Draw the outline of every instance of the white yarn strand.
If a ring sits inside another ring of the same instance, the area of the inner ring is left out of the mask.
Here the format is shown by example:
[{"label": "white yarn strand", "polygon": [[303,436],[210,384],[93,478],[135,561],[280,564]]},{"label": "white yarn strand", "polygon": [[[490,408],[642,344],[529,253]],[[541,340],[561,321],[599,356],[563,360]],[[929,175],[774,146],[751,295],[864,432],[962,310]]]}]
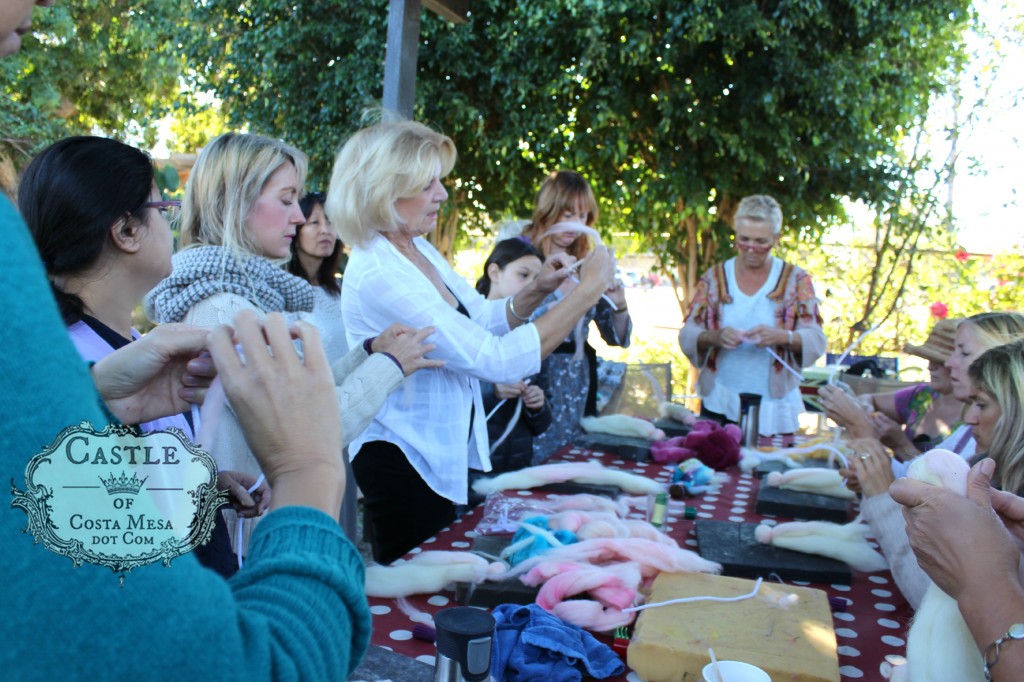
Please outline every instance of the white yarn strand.
[{"label": "white yarn strand", "polygon": [[764,578],[758,577],[752,590],[749,594],[732,597],[699,596],[695,597],[687,597],[652,603],[622,609],[623,613],[630,613],[656,607],[682,603],[689,603],[703,601],[708,601],[724,603],[743,601],[755,597],[758,593]]},{"label": "white yarn strand", "polygon": [[[242,553],[243,539],[243,523],[244,519],[238,516],[236,528],[236,549],[237,563],[240,570],[243,566],[243,557]],[[261,473],[255,484],[246,491],[251,494],[261,486],[265,479],[265,475]]]}]

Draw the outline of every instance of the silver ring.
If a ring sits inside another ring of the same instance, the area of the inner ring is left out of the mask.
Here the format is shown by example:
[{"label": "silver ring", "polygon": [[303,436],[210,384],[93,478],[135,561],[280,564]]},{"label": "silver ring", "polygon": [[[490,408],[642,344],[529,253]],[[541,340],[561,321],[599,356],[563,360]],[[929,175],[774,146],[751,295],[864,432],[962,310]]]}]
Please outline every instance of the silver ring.
[{"label": "silver ring", "polygon": [[861,461],[864,461],[870,458],[872,456],[869,454],[863,454],[858,456]]}]

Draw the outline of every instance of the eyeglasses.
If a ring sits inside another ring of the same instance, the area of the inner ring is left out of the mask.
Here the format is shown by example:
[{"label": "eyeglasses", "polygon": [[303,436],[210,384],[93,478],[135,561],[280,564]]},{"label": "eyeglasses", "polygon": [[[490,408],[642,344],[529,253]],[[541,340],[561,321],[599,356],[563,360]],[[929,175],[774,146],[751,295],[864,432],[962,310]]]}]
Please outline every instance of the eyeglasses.
[{"label": "eyeglasses", "polygon": [[181,210],[181,201],[173,200],[171,201],[147,202],[142,204],[141,208],[156,208],[168,222],[173,222],[179,217]]}]

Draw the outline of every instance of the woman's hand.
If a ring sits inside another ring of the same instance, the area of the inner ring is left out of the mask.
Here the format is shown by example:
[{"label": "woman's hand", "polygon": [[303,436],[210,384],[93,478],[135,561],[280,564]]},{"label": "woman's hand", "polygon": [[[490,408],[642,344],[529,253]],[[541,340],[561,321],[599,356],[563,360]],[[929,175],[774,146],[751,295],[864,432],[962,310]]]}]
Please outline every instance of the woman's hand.
[{"label": "woman's hand", "polygon": [[870,420],[878,438],[881,442],[892,450],[899,461],[907,461],[921,453],[914,444],[907,436],[902,426],[886,415],[880,412],[870,414]]},{"label": "woman's hand", "polygon": [[590,286],[598,295],[608,289],[614,281],[616,264],[609,250],[603,246],[597,246],[585,260],[580,269],[580,280],[581,286]]},{"label": "woman's hand", "polygon": [[522,394],[522,400],[525,407],[530,410],[535,412],[543,408],[545,401],[545,395],[543,390],[538,386],[530,385],[525,388]]},{"label": "woman's hand", "polygon": [[374,352],[383,352],[392,355],[400,364],[405,376],[409,376],[419,370],[426,368],[439,368],[445,365],[443,360],[428,359],[424,356],[436,349],[436,344],[422,342],[436,331],[433,327],[426,327],[418,330],[399,324],[392,324],[373,340],[371,348]]},{"label": "woman's hand", "polygon": [[229,495],[229,503],[239,516],[243,518],[252,518],[262,515],[269,506],[271,493],[269,486],[265,480],[251,494],[247,491],[256,484],[258,477],[239,471],[219,471],[217,485],[219,490],[226,490]]},{"label": "woman's hand", "polygon": [[777,346],[784,346],[788,344],[790,338],[790,332],[777,327],[761,324],[754,327],[746,331],[744,338],[760,347]]},{"label": "woman's hand", "polygon": [[624,286],[620,280],[616,278],[610,287],[605,291],[605,295],[610,299],[616,309],[616,312],[622,312],[626,310],[627,305]]},{"label": "woman's hand", "polygon": [[865,438],[852,440],[847,444],[853,449],[855,454],[849,459],[851,475],[848,481],[855,479],[860,490],[865,497],[872,497],[888,492],[890,486],[895,479],[892,469],[890,455],[880,442],[874,439]]},{"label": "woman's hand", "polygon": [[[987,582],[989,586],[999,585],[999,576],[1016,578],[1021,555],[1017,544],[993,509],[991,477],[995,462],[985,459],[972,467],[968,477],[967,496],[963,497],[950,490],[902,477],[891,486],[890,493],[894,500],[903,505],[909,540],[921,566],[937,585],[952,598],[957,599],[968,582],[973,580]],[[1020,497],[1011,505],[1020,508]],[[999,504],[1006,505],[1010,502],[1004,497]]]},{"label": "woman's hand", "polygon": [[856,438],[871,438],[875,436],[875,430],[868,415],[861,404],[840,389],[834,386],[827,385],[821,387],[818,392],[820,402],[828,417],[847,430]]},{"label": "woman's hand", "polygon": [[718,347],[729,350],[737,348],[744,341],[744,332],[731,327],[724,327],[720,329],[707,332],[707,338],[709,345]]},{"label": "woman's hand", "polygon": [[494,384],[494,392],[496,397],[502,400],[518,399],[526,388],[526,383],[521,381],[514,384]]},{"label": "woman's hand", "polygon": [[[273,491],[272,508],[296,505],[314,507],[337,519],[345,486],[340,416],[333,377],[316,328],[301,321],[290,329],[281,313],[268,314],[262,326],[252,311],[241,311],[235,319],[234,339],[230,327],[220,326],[210,332],[209,346],[226,394],[239,420],[246,438]],[[299,357],[293,342],[294,337],[302,341],[305,357]],[[236,338],[244,354],[244,363],[235,346]]]},{"label": "woman's hand", "polygon": [[207,345],[208,330],[183,324],[162,324],[138,340],[106,356],[93,366],[92,375],[98,391],[112,413],[125,424],[136,424],[183,412],[189,409],[192,403],[200,404],[216,373],[215,365],[204,352]]},{"label": "woman's hand", "polygon": [[545,260],[541,271],[531,286],[545,296],[556,290],[569,276],[571,272],[570,267],[576,263],[575,257],[565,253],[559,253],[548,256]]}]

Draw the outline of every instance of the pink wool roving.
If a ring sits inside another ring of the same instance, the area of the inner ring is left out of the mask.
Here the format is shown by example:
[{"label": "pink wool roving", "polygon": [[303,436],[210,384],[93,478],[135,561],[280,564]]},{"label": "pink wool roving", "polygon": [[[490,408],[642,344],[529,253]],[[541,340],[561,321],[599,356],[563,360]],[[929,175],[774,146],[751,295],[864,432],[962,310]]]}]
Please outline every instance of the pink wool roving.
[{"label": "pink wool roving", "polygon": [[710,420],[698,420],[689,434],[685,436],[681,444],[673,447],[681,447],[692,452],[694,456],[707,466],[717,470],[723,470],[735,465],[740,461],[740,443],[742,435],[737,425],[730,425],[723,427]]},{"label": "pink wool roving", "polygon": [[[544,560],[556,560],[597,564],[627,561],[635,562],[639,567],[643,577],[651,577],[662,572],[697,572],[717,574],[721,572],[721,565],[708,561],[691,551],[640,538],[624,538],[612,539],[600,538],[580,542],[548,550],[543,556]],[[517,574],[534,566],[540,558],[534,558],[517,565],[509,574]]]},{"label": "pink wool roving", "polygon": [[697,456],[696,452],[688,448],[683,445],[687,437],[685,436],[678,436],[661,441],[653,442],[650,447],[651,454],[651,458],[654,462],[662,464],[675,463],[681,462]]}]

